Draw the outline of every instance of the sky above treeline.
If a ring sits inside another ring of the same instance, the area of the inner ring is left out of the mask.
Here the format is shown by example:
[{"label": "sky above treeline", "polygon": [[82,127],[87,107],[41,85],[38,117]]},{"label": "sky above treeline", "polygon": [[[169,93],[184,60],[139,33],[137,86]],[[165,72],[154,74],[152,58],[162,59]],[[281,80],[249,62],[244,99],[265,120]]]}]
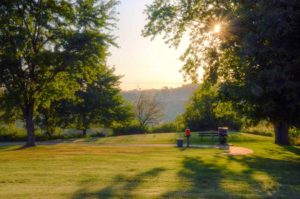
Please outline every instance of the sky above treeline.
[{"label": "sky above treeline", "polygon": [[150,38],[145,38],[141,36],[141,32],[146,22],[146,15],[143,13],[147,5],[151,4],[152,0],[121,0],[121,2],[116,9],[119,13],[118,29],[115,31],[115,35],[118,37],[117,42],[120,48],[111,47],[111,55],[108,60],[109,64],[115,67],[117,75],[121,75],[125,76],[121,80],[121,87],[123,90],[140,89],[146,89],[168,87],[178,87],[184,84],[182,73],[180,71],[182,63],[179,59],[184,50],[183,45],[177,49],[171,48],[163,41],[162,37],[156,37],[152,42]]}]

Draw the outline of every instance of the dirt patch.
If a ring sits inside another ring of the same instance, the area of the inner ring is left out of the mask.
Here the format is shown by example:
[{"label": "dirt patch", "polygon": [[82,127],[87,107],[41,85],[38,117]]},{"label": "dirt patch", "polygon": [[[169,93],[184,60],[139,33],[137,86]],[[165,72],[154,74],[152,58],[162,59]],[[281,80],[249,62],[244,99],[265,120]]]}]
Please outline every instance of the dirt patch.
[{"label": "dirt patch", "polygon": [[230,146],[229,149],[229,150],[228,154],[231,155],[245,155],[252,154],[253,152],[253,150],[247,148],[241,147]]}]

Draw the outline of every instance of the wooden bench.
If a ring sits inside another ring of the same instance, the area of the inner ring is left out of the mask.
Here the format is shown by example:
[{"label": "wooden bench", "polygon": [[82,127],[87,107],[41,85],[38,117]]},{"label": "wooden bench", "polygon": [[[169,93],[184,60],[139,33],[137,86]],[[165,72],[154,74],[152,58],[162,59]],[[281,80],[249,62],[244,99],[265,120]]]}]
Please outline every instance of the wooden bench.
[{"label": "wooden bench", "polygon": [[214,137],[217,136],[218,138],[219,134],[218,131],[210,131],[206,132],[199,132],[199,136],[200,136],[202,141],[203,137],[211,137],[211,140],[214,140]]}]

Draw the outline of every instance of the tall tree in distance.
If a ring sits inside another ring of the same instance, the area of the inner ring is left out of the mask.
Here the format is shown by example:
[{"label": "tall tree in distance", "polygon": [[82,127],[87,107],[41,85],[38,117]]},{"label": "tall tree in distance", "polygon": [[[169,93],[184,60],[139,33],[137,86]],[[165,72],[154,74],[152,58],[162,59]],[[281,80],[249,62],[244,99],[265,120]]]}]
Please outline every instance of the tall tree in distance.
[{"label": "tall tree in distance", "polygon": [[155,95],[147,94],[146,93],[141,91],[136,101],[135,106],[135,114],[140,126],[145,129],[148,125],[151,125],[159,123],[159,122],[162,117],[164,113],[163,107]]},{"label": "tall tree in distance", "polygon": [[3,93],[2,97],[6,99],[7,105],[16,106],[21,110],[22,116],[25,120],[28,138],[26,146],[35,146],[35,135],[33,119],[38,112],[38,107],[42,105],[48,106],[50,100],[58,96],[61,98],[73,96],[80,86],[76,83],[79,78],[85,77],[89,81],[96,77],[98,67],[105,64],[108,53],[107,50],[109,45],[114,44],[110,31],[115,21],[115,14],[114,7],[118,2],[114,0],[75,0],[71,1],[63,0],[2,0],[0,6],[0,82]]},{"label": "tall tree in distance", "polygon": [[188,48],[181,58],[184,62],[183,70],[192,80],[196,80],[199,67],[203,67],[205,71],[204,80],[220,86],[220,94],[224,101],[231,101],[237,110],[255,121],[265,119],[273,123],[275,134],[275,143],[283,145],[289,145],[288,132],[289,126],[299,126],[300,98],[300,61],[299,57],[300,45],[300,5],[298,0],[280,1],[275,0],[265,1],[215,0],[184,0],[180,1],[164,0],[155,0],[152,4],[147,7],[148,22],[143,31],[144,36],[155,36],[163,33],[168,43],[176,47],[184,35],[189,34],[190,44]]}]

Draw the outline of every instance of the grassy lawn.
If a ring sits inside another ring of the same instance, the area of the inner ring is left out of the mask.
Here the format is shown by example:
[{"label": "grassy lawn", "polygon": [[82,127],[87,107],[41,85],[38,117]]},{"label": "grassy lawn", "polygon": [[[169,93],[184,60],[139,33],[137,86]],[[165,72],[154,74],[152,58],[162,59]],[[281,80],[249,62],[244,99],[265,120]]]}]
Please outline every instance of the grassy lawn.
[{"label": "grassy lawn", "polygon": [[[274,145],[271,138],[247,134],[233,133],[230,137],[230,141],[233,145],[247,147],[253,150],[254,154],[243,156],[227,156],[224,150],[214,149],[178,149],[174,147],[154,147],[118,146],[100,145],[104,144],[152,144],[172,143],[180,135],[173,133],[166,134],[154,134],[112,137],[96,139],[76,140],[71,142],[51,145],[43,145],[33,148],[18,150],[18,146],[6,146],[0,148],[0,198],[132,198],[290,198],[299,198],[300,192],[300,147],[282,147]],[[199,137],[195,135],[191,137],[193,143],[200,143]],[[201,142],[209,144],[207,140]]]},{"label": "grassy lawn", "polygon": [[[84,142],[102,144],[176,144],[176,138],[184,138],[184,133],[158,133],[156,134],[148,134],[132,135],[109,137],[98,139],[93,138],[87,139],[80,139],[76,141]],[[246,134],[233,132],[229,132],[229,142],[232,143],[246,142],[261,141],[265,142],[266,141],[272,142],[273,138],[269,137],[252,135],[253,134]],[[202,141],[202,138],[195,132],[191,134],[191,144],[217,144],[218,140],[216,136],[213,140],[209,137],[204,137]]]}]

